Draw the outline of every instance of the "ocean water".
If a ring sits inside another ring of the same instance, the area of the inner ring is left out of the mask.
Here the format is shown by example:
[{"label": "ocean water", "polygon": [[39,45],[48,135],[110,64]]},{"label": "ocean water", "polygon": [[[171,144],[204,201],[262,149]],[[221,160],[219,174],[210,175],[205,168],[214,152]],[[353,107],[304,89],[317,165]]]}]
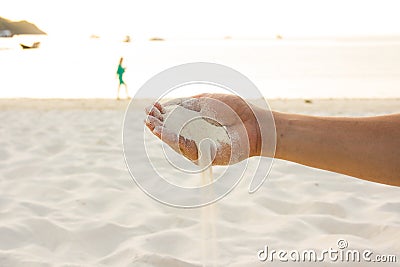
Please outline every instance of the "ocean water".
[{"label": "ocean water", "polygon": [[[125,77],[131,96],[147,80],[162,70],[180,64],[199,61],[220,63],[236,69],[252,80],[266,98],[400,98],[400,40],[372,40],[367,39],[357,40],[283,40],[253,41],[235,40],[173,41],[155,42],[134,40],[130,43],[101,39],[55,40],[48,36],[28,37],[19,36],[12,38],[0,38],[0,98],[19,97],[48,98],[116,98],[117,85],[116,70],[120,56],[124,56],[126,69]],[[42,44],[39,49],[22,50],[19,46],[20,42],[29,43],[39,38]],[[150,92],[148,97],[157,97]]]}]

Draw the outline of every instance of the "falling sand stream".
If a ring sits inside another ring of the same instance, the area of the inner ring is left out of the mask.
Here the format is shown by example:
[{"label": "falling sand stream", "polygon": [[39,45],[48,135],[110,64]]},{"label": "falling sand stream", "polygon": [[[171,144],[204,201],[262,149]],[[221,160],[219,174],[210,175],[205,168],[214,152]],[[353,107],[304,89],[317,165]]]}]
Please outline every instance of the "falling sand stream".
[{"label": "falling sand stream", "polygon": [[[187,139],[192,140],[196,143],[198,150],[198,165],[201,171],[202,186],[208,185],[213,183],[213,175],[211,163],[213,160],[213,153],[222,143],[229,144],[230,139],[225,129],[216,123],[211,123],[207,120],[198,112],[190,110],[178,105],[172,105],[165,107],[167,119],[164,122],[165,127],[182,136]],[[214,203],[200,208],[201,216],[202,240],[202,261],[204,267],[215,267],[218,255],[216,237],[216,219],[217,215],[216,204]],[[204,190],[202,203],[206,203],[215,198],[212,185],[210,190]]]},{"label": "falling sand stream", "polygon": [[[216,267],[218,252],[217,248],[216,233],[216,207],[217,209],[216,203],[212,203],[214,204],[207,205],[201,208],[201,217],[202,239],[202,244],[201,248],[202,256],[202,267]],[[199,160],[198,164],[201,169],[206,168],[201,172],[202,184],[204,186],[213,182],[213,176],[212,167],[210,163],[212,161],[211,144],[210,142],[204,141],[199,146],[199,151],[198,156]],[[206,194],[215,194],[212,190]]]}]

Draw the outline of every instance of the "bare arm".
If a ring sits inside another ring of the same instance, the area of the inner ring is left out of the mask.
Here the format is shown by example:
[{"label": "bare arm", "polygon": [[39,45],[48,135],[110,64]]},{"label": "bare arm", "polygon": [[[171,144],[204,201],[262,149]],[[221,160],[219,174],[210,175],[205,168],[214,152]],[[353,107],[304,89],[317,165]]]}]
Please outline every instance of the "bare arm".
[{"label": "bare arm", "polygon": [[[386,184],[400,186],[400,114],[370,117],[321,117],[273,112],[276,127],[277,139],[275,157],[313,167],[353,176],[365,180]],[[260,118],[264,111],[258,107],[254,106],[237,96],[220,94],[205,94],[196,96],[189,101],[194,107],[186,104],[186,108],[201,111],[203,106],[210,106],[210,99],[217,100],[228,105],[239,115],[240,119],[234,120],[229,120],[228,128],[236,129],[236,125],[244,125],[247,132],[247,137],[250,145],[250,151],[241,151],[246,157],[257,156],[270,156],[267,151],[261,151],[263,141],[255,114]],[[147,109],[148,118],[146,124],[152,132],[176,150],[192,160],[197,160],[197,148],[194,142],[170,132],[163,126],[162,105],[158,103]],[[223,165],[229,163],[230,148],[222,148],[217,155],[213,162],[214,165]],[[231,114],[219,114],[222,118],[229,119]]]},{"label": "bare arm", "polygon": [[274,116],[277,132],[277,142],[276,157],[282,159],[291,161],[317,168],[336,172],[379,183],[400,186],[400,114],[371,117],[356,118],[322,117],[309,116],[274,112]]}]

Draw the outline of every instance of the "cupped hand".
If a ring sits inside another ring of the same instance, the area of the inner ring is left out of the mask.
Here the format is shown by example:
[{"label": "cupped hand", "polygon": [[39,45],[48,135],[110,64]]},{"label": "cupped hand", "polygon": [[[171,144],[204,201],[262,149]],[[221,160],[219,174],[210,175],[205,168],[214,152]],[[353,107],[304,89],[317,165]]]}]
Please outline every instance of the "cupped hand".
[{"label": "cupped hand", "polygon": [[179,153],[191,160],[196,162],[198,158],[198,148],[195,142],[180,135],[165,127],[164,122],[166,115],[166,107],[172,105],[178,105],[190,110],[198,112],[207,119],[211,123],[218,122],[219,126],[224,126],[231,140],[230,144],[223,144],[217,148],[213,161],[213,165],[222,165],[233,164],[252,156],[258,156],[261,152],[261,139],[260,130],[255,113],[259,108],[247,102],[238,96],[227,94],[202,94],[187,98],[180,98],[172,100],[163,104],[157,102],[146,108],[145,112],[148,116],[145,122],[147,127],[158,137]]}]

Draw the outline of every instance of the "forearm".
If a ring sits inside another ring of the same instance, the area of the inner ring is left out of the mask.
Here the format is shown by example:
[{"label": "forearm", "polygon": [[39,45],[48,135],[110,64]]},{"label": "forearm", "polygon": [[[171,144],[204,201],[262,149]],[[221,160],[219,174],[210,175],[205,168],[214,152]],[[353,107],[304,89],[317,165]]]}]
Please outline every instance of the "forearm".
[{"label": "forearm", "polygon": [[276,127],[277,137],[276,158],[287,160],[317,168],[336,172],[376,182],[400,186],[400,115],[394,115],[375,117],[357,118],[319,117],[273,112]]}]

